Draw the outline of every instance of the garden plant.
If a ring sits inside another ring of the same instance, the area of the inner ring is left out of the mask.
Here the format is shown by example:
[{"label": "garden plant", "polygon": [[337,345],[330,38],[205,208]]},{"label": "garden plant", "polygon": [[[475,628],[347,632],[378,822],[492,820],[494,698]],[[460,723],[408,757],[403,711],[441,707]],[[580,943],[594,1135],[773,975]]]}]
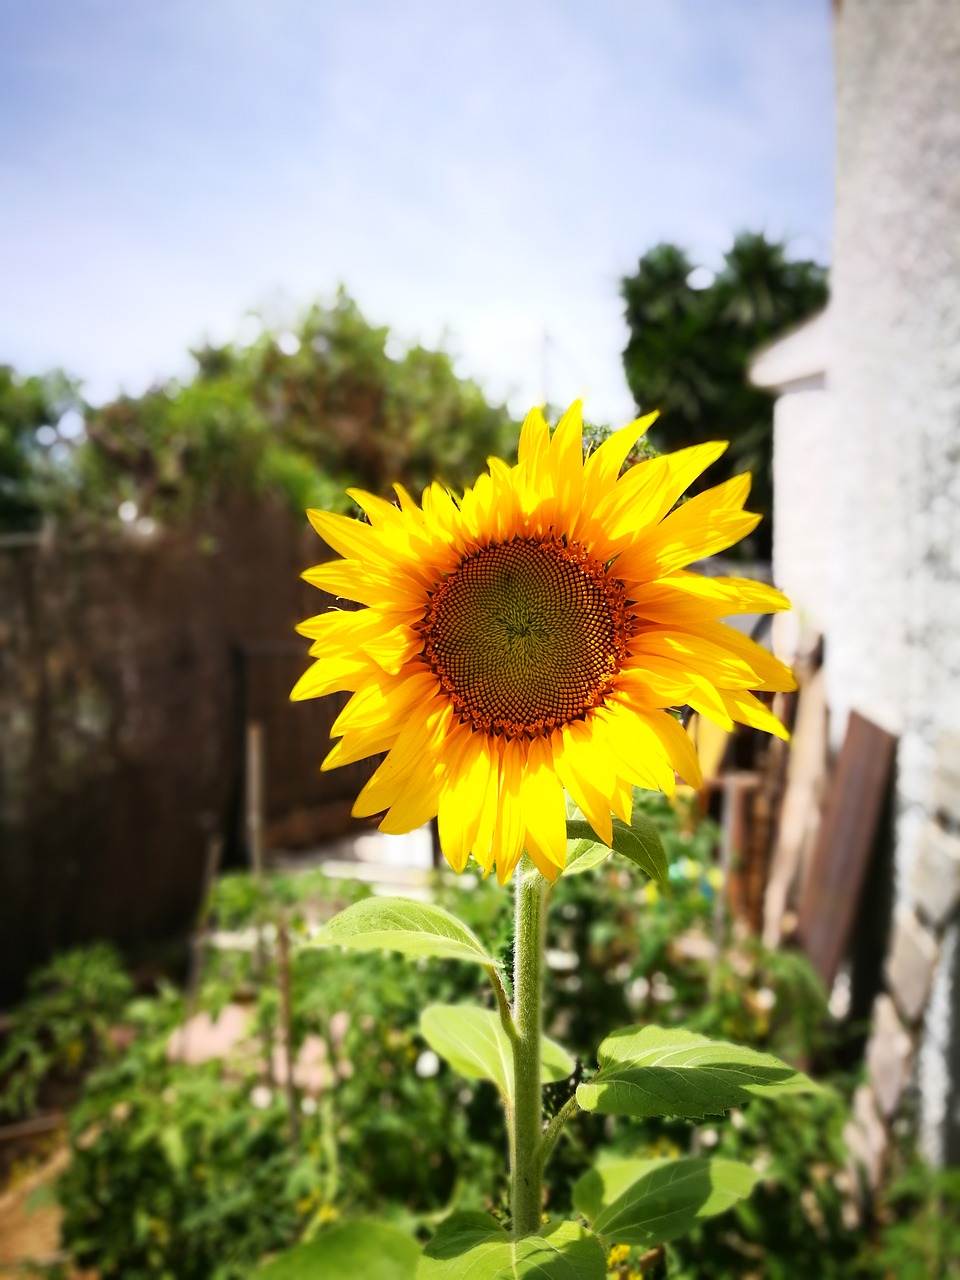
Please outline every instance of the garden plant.
[{"label": "garden plant", "polygon": [[504,884],[513,879],[515,903],[512,974],[475,932],[438,904],[380,897],[356,903],[328,921],[316,944],[476,965],[489,978],[492,1004],[429,1005],[420,1016],[426,1042],[461,1075],[494,1081],[506,1118],[510,1183],[507,1221],[474,1211],[454,1212],[442,1221],[424,1247],[381,1224],[341,1225],[272,1263],[263,1275],[337,1278],[367,1273],[444,1280],[520,1277],[602,1280],[617,1249],[655,1248],[750,1195],[758,1177],[753,1167],[720,1157],[630,1158],[598,1162],[572,1188],[576,1217],[544,1221],[544,1177],[558,1140],[577,1114],[698,1119],[765,1097],[811,1092],[812,1081],[774,1056],[687,1030],[645,1024],[611,1030],[596,1049],[596,1064],[546,1123],[542,1087],[571,1077],[577,1064],[561,1045],[543,1036],[544,939],[550,898],[558,879],[620,854],[659,882],[669,874],[657,828],[634,802],[635,789],[674,792],[676,775],[696,788],[701,770],[679,712],[687,706],[731,729],[735,720],[782,735],[784,729],[754,692],[793,689],[793,676],[777,659],[720,618],[789,607],[781,593],[759,582],[692,574],[686,567],[746,536],[759,518],[744,511],[750,476],[739,476],[678,505],[687,486],[723,452],[724,444],[702,444],[621,470],[653,414],[613,434],[584,459],[580,405],[567,411],[552,434],[539,409],[527,415],[515,467],[498,460],[458,499],[439,483],[427,487],[420,506],[398,485],[399,506],[358,490],[349,491],[368,523],[317,510],[308,513],[315,528],[341,558],[306,571],[308,582],[363,607],[325,612],[301,625],[316,661],[293,690],[297,699],[350,690],[326,768],[387,752],[353,808],[358,817],[385,812],[380,830],[402,834],[437,816],[442,851],[456,873],[473,861]]}]

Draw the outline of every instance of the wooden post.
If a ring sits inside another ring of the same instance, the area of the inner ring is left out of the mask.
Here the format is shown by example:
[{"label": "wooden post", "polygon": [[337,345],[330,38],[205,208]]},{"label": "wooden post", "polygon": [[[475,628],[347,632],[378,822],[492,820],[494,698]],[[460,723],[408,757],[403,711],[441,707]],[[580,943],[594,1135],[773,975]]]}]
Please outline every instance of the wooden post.
[{"label": "wooden post", "polygon": [[258,880],[262,880],[264,861],[263,839],[264,823],[264,761],[262,725],[257,722],[248,722],[246,732],[245,795],[247,846],[251,868]]},{"label": "wooden post", "polygon": [[281,1016],[283,1024],[283,1052],[284,1082],[287,1099],[291,1144],[296,1147],[299,1141],[299,1116],[294,1077],[294,1054],[292,1024],[292,1012],[288,930],[285,916],[281,914],[277,926],[278,966],[281,1001]]},{"label": "wooden post", "polygon": [[[264,757],[262,724],[251,720],[246,726],[245,759],[245,813],[248,857],[256,885],[258,898],[256,912],[256,949],[254,959],[254,973],[261,982],[265,980],[267,971],[267,952],[264,934],[264,853],[263,842],[264,820]],[[273,1060],[273,1037],[271,1028],[264,1027],[265,1068],[267,1080],[271,1085],[275,1084]]]}]

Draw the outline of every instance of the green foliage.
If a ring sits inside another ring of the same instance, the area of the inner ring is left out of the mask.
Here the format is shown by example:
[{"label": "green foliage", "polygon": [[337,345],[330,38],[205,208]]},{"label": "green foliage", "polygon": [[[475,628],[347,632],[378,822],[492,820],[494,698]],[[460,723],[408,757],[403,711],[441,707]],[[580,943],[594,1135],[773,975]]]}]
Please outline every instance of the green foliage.
[{"label": "green foliage", "polygon": [[79,407],[77,387],[61,373],[21,378],[8,366],[0,365],[0,533],[35,529],[41,522],[44,508],[51,491],[56,488],[62,459],[56,450],[65,451],[69,446],[59,435],[58,426],[68,409]]},{"label": "green foliage", "polygon": [[[460,1074],[470,1079],[486,1079],[493,1082],[504,1099],[509,1102],[513,1100],[514,1088],[512,1047],[499,1015],[494,1011],[472,1006],[429,1005],[421,1014],[420,1031],[427,1043]],[[541,1079],[543,1084],[554,1083],[567,1079],[573,1072],[576,1064],[564,1047],[543,1036],[541,1048]]]},{"label": "green foliage", "polygon": [[[789,259],[785,244],[769,241],[763,234],[742,233],[725,256],[723,267],[708,288],[694,288],[689,282],[694,266],[682,249],[672,244],[658,244],[641,258],[636,273],[621,282],[630,336],[622,357],[629,387],[642,410],[661,409],[664,417],[649,430],[654,446],[673,449],[714,439],[731,441],[728,453],[710,468],[699,487],[707,487],[748,469],[755,476],[749,508],[769,516],[772,510],[772,400],[768,394],[747,384],[748,363],[764,343],[823,308],[827,297],[826,269],[813,262]],[[769,556],[771,529],[766,519],[745,545],[757,555]]]},{"label": "green foliage", "polygon": [[960,1168],[933,1170],[914,1155],[885,1191],[877,1213],[883,1226],[877,1240],[868,1244],[859,1261],[858,1274],[882,1280],[958,1280],[960,1276]]},{"label": "green foliage", "polygon": [[686,1158],[603,1162],[579,1179],[573,1190],[574,1204],[600,1236],[618,1244],[640,1245],[648,1249],[686,1234],[699,1220],[723,1213],[752,1193],[758,1176],[749,1166],[721,1159]]},{"label": "green foliage", "polygon": [[351,507],[344,490],[354,485],[391,497],[393,480],[417,490],[437,478],[459,488],[472,481],[488,455],[513,447],[517,428],[503,408],[490,406],[477,385],[456,376],[449,355],[415,346],[396,359],[387,354],[389,330],[372,326],[342,289],[330,306],[314,305],[289,333],[262,330],[253,344],[205,348],[193,353],[199,369],[193,381],[162,385],[137,398],[122,398],[86,414],[86,441],[76,450],[69,472],[48,504],[49,512],[74,525],[115,523],[120,504],[128,501],[139,515],[174,522],[237,495],[278,496],[299,514],[309,505],[345,511]]},{"label": "green foliage", "polygon": [[[668,874],[667,856],[657,825],[638,808],[633,814],[629,825],[618,818],[613,818],[612,851],[626,857],[654,880],[665,881]],[[567,821],[567,839],[577,842],[571,856],[577,872],[589,869],[589,865],[598,865],[610,852],[603,843],[598,841],[588,822],[574,818]]]},{"label": "green foliage", "polygon": [[761,1175],[751,1198],[736,1206],[727,1219],[707,1221],[668,1247],[666,1273],[673,1280],[699,1280],[705,1273],[723,1280],[740,1280],[753,1274],[760,1258],[768,1280],[794,1280],[796,1276],[813,1275],[829,1280],[844,1280],[852,1274],[852,1265],[858,1249],[858,1237],[849,1218],[853,1198],[842,1131],[850,1113],[841,1096],[830,1089],[815,1094],[753,1100],[743,1111],[732,1113],[732,1123],[698,1129],[695,1139],[698,1149],[749,1165]]},{"label": "green foliage", "polygon": [[414,958],[425,957],[460,960],[491,967],[495,963],[474,934],[450,913],[433,905],[402,898],[377,898],[358,903],[337,914],[315,938],[315,945],[326,947],[336,946],[363,951],[393,950]]},{"label": "green foliage", "polygon": [[647,1026],[619,1029],[603,1040],[597,1052],[599,1069],[594,1078],[577,1088],[577,1101],[584,1110],[610,1114],[696,1118],[719,1114],[756,1096],[775,1096],[783,1093],[812,1092],[816,1087],[808,1077],[771,1055],[745,1047],[714,1040],[682,1029]]},{"label": "green foliage", "polygon": [[[294,1044],[322,1038],[337,1083],[320,1094],[316,1111],[300,1113],[300,1143],[292,1146],[282,1091],[262,1092],[264,1050],[253,1031],[249,1051],[198,1068],[168,1061],[166,1043],[184,1008],[172,995],[134,1005],[125,1020],[138,1034],[128,1058],[93,1074],[73,1118],[74,1154],[63,1188],[66,1245],[105,1276],[240,1279],[262,1258],[290,1249],[304,1262],[337,1243],[335,1222],[373,1214],[432,1242],[420,1266],[463,1267],[435,1220],[454,1206],[504,1216],[506,1133],[493,1079],[502,1090],[511,1077],[486,963],[507,969],[512,939],[510,895],[493,883],[443,875],[435,883],[435,909],[459,917],[457,936],[472,960],[477,938],[483,961],[390,954],[379,936],[369,951],[302,945],[294,955],[291,990]],[[558,879],[548,916],[545,1030],[567,1048],[547,1047],[547,1112],[568,1103],[581,1076],[567,1077],[574,1057],[588,1064],[612,1025],[647,1021],[738,1041],[764,1052],[808,1057],[821,1051],[827,1021],[822,993],[802,963],[719,935],[713,951],[716,875],[709,862],[714,831],[658,797],[642,796],[638,812],[655,828],[667,854],[669,876],[655,885],[627,858],[611,856],[588,872]],[[692,1176],[674,1210],[695,1224],[688,1234],[665,1245],[655,1265],[672,1279],[747,1277],[760,1249],[772,1279],[800,1274],[847,1275],[857,1240],[844,1224],[843,1100],[833,1091],[751,1101],[716,1128],[667,1119],[579,1114],[566,1125],[547,1168],[545,1207],[554,1221],[553,1233],[529,1238],[542,1276],[562,1275],[580,1247],[600,1277],[606,1248],[574,1225],[558,1230],[557,1220],[576,1212],[570,1189],[601,1156],[608,1162],[664,1159],[738,1163],[756,1186],[748,1199]],[[210,906],[221,926],[236,930],[281,914],[305,941],[304,921],[346,909],[348,919],[376,922],[384,904],[363,889],[311,873],[270,878],[262,892],[250,877],[231,875],[220,880]],[[258,975],[255,953],[215,950],[209,956],[197,1007],[214,1013],[228,1001],[247,1000],[252,1025],[278,1041],[279,999],[272,962]],[[514,1265],[513,1244],[485,1215],[476,1264]],[[423,1053],[428,1044],[445,1060],[438,1069]]]},{"label": "green foliage", "polygon": [[131,993],[131,984],[113,947],[101,944],[64,953],[31,977],[27,998],[15,1011],[0,1056],[0,1114],[18,1119],[35,1109],[46,1082],[74,1082],[97,1062],[117,1052],[110,1033],[120,1018]]},{"label": "green foliage", "polygon": [[493,1219],[478,1213],[459,1213],[446,1220],[427,1245],[417,1280],[460,1280],[468,1274],[472,1280],[604,1280],[606,1271],[604,1253],[599,1241],[574,1222],[548,1224],[539,1234],[515,1240]]},{"label": "green foliage", "polygon": [[351,1223],[331,1228],[314,1241],[297,1247],[255,1272],[258,1280],[354,1280],[366,1276],[375,1276],[380,1280],[415,1280],[420,1262],[421,1250],[413,1239],[399,1230],[374,1221]]},{"label": "green foliage", "polygon": [[[278,1044],[279,993],[274,965],[258,974],[255,952],[211,952],[196,1007],[214,1016],[228,1000],[247,1002],[251,1037],[223,1060],[193,1067],[168,1059],[168,1038],[185,1017],[184,1003],[169,992],[157,1000],[135,1002],[125,1017],[136,1037],[124,1059],[91,1075],[71,1117],[72,1159],[60,1189],[66,1244],[78,1259],[108,1277],[233,1280],[246,1275],[262,1256],[288,1248],[325,1221],[372,1212],[422,1216],[442,1211],[454,1185],[462,1202],[479,1206],[497,1195],[505,1138],[495,1094],[485,1084],[471,1085],[448,1073],[426,1082],[414,1070],[424,1048],[415,1024],[422,997],[454,1001],[473,995],[485,977],[475,966],[440,959],[421,972],[394,955],[303,948],[293,963],[291,992],[294,1044],[320,1039],[332,1073],[315,1106],[299,1114],[300,1142],[292,1145],[284,1094],[265,1080],[266,1048],[257,1029]],[[331,910],[368,891],[309,875],[271,880],[266,898],[272,911],[282,910],[295,930],[304,908]],[[248,927],[264,910],[264,899],[249,877],[225,876],[211,903],[220,923]]]}]

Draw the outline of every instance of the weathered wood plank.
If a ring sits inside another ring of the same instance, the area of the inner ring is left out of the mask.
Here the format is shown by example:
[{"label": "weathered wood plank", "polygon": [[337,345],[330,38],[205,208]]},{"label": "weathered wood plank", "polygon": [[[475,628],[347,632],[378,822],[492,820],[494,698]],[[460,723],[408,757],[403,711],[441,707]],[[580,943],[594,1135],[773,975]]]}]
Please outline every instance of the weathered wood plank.
[{"label": "weathered wood plank", "polygon": [[854,711],[850,716],[800,904],[798,935],[800,943],[827,986],[831,987],[851,937],[861,891],[874,848],[889,789],[897,738]]}]

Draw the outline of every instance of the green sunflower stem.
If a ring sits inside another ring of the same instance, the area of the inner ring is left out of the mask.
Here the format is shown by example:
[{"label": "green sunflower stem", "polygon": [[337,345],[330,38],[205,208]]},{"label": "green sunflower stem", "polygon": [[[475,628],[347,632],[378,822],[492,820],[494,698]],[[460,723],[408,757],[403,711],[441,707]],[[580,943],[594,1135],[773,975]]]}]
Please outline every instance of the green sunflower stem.
[{"label": "green sunflower stem", "polygon": [[512,1131],[511,1205],[514,1235],[520,1237],[538,1232],[541,1225],[543,1164],[542,1157],[541,1040],[545,910],[547,882],[525,856],[516,874],[516,907],[514,953],[514,1002],[513,1019],[516,1031],[514,1046],[514,1108],[510,1120]]}]

